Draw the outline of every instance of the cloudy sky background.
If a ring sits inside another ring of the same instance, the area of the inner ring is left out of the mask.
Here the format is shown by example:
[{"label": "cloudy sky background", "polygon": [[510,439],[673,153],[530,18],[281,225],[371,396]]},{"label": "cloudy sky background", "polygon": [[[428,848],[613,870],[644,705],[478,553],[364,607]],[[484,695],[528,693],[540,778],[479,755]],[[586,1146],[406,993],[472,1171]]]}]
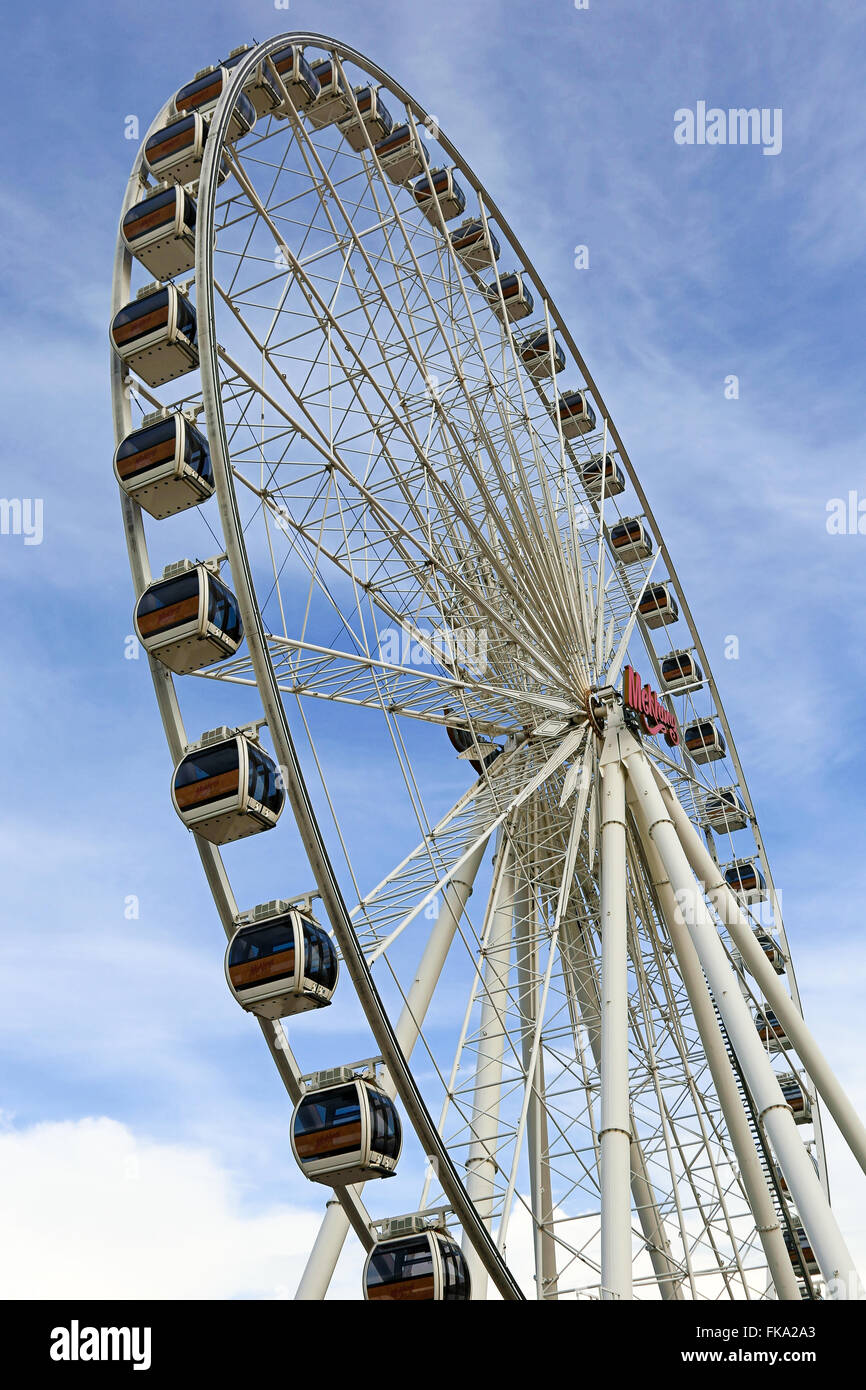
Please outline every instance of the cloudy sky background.
[{"label": "cloudy sky background", "polygon": [[[861,1020],[866,976],[863,831],[864,536],[827,534],[826,503],[864,484],[865,124],[860,96],[866,55],[866,16],[847,3],[601,3],[441,0],[436,5],[255,2],[118,5],[85,2],[20,11],[3,57],[11,123],[1,197],[5,226],[3,495],[44,498],[43,544],[0,535],[5,637],[0,699],[6,736],[0,858],[7,912],[1,961],[0,1224],[21,1256],[0,1275],[0,1295],[291,1296],[323,1203],[299,1181],[287,1144],[287,1101],[254,1026],[227,997],[218,930],[194,852],[167,801],[168,763],[145,663],[123,659],[132,599],[112,467],[106,331],[117,213],[134,148],[124,137],[125,117],[137,114],[143,131],[169,93],[238,43],[292,28],[327,32],[370,54],[434,113],[501,206],[572,327],[638,468],[707,647],[742,756],[784,904],[807,1016],[861,1110],[866,1111]],[[772,159],[754,147],[678,147],[673,138],[675,109],[707,105],[783,108],[783,151]],[[842,1226],[866,1269],[865,1184],[828,1125],[832,1190]],[[358,1258],[349,1254],[334,1292],[355,1293]],[[140,897],[139,920],[124,920],[126,895]],[[574,269],[574,246],[589,247],[589,269]],[[724,660],[726,636],[739,637],[739,660]],[[724,398],[727,375],[739,376],[739,400]]]}]

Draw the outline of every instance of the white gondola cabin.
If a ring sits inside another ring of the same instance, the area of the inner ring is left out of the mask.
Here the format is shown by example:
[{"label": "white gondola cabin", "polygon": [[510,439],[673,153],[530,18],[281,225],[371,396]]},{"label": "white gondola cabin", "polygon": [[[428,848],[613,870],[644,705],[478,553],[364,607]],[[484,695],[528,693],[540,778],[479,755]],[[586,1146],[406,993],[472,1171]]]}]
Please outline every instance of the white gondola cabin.
[{"label": "white gondola cabin", "polygon": [[122,360],[150,386],[157,386],[181,376],[198,366],[197,323],[195,308],[174,284],[162,285],[151,284],[139,291],[136,299],[119,310],[112,323],[110,333],[112,345]]},{"label": "white gondola cabin", "polygon": [[369,1253],[364,1268],[364,1300],[371,1301],[466,1301],[472,1296],[469,1270],[461,1250],[444,1230],[426,1230],[378,1242]]},{"label": "white gondola cabin", "polygon": [[324,1007],[329,1004],[336,988],[339,967],[336,951],[328,934],[309,914],[278,900],[260,906],[239,919],[239,924],[227,947],[225,962],[226,979],[232,994],[246,1011],[273,1020]]},{"label": "white gondola cabin", "polygon": [[804,1125],[812,1123],[813,1114],[812,1109],[812,1099],[809,1091],[794,1073],[781,1073],[777,1078],[784,1097],[793,1112],[795,1123],[799,1125]]},{"label": "white gondola cabin", "polygon": [[465,208],[465,196],[461,187],[456,181],[454,169],[441,167],[432,170],[412,186],[412,193],[419,207],[427,219],[435,227],[440,226],[440,219],[448,221],[461,214]]},{"label": "white gondola cabin", "polygon": [[311,66],[304,56],[302,49],[295,45],[289,44],[272,54],[271,62],[280,79],[294,109],[299,112],[305,111],[320,95],[320,86]]},{"label": "white gondola cabin", "polygon": [[338,1072],[344,1074],[336,1085],[316,1086],[302,1097],[295,1110],[292,1122],[291,1139],[293,1154],[301,1169],[310,1180],[329,1184],[348,1184],[389,1176],[395,1171],[402,1144],[402,1131],[399,1116],[393,1101],[369,1078],[345,1076],[347,1069],[339,1068]]},{"label": "white gondola cabin", "polygon": [[661,682],[665,690],[671,692],[686,690],[697,690],[703,683],[703,672],[693,652],[687,649],[671,651],[661,662]]},{"label": "white gondola cabin", "polygon": [[[179,116],[185,116],[197,112],[206,118],[212,115],[230,78],[228,70],[219,65],[200,71],[192,81],[180,89],[174,99],[174,106]],[[249,98],[242,92],[237,95],[226,131],[226,140],[234,142],[250,132],[256,124],[256,112]]]},{"label": "white gondola cabin", "polygon": [[391,133],[375,144],[375,154],[383,170],[391,181],[398,184],[405,184],[423,172],[425,166],[418,139],[414,127],[405,123],[392,129]]},{"label": "white gondola cabin", "polygon": [[[602,493],[602,456],[599,454],[594,456],[580,468],[580,478],[589,496],[595,499],[600,498]],[[612,455],[608,453],[605,457],[604,466],[604,494],[606,498],[621,494],[626,486],[624,474]]]},{"label": "white gondola cabin", "polygon": [[134,623],[136,634],[147,652],[176,674],[185,674],[207,667],[237,652],[243,638],[243,629],[236,599],[223,581],[206,565],[183,561],[167,567],[161,579],[150,584],[141,595],[135,610]]},{"label": "white gondola cabin", "polygon": [[726,755],[726,744],[721,732],[712,720],[701,720],[687,727],[684,734],[684,746],[695,763],[702,764],[721,759]]},{"label": "white gondola cabin", "polygon": [[653,542],[646,526],[641,518],[624,518],[610,530],[610,544],[618,560],[626,565],[649,558],[653,550]]},{"label": "white gondola cabin", "polygon": [[[263,117],[279,108],[284,101],[276,81],[270,60],[265,58],[256,65],[244,83],[243,92],[252,104],[257,119]],[[221,67],[230,72],[250,50],[251,45],[242,45],[232,50],[228,57],[222,61]]]},{"label": "white gondola cabin", "polygon": [[353,113],[352,100],[348,87],[337,62],[333,57],[325,57],[312,64],[313,72],[319,84],[320,91],[316,99],[307,109],[307,117],[314,128],[321,129],[337,122]]},{"label": "white gondola cabin", "polygon": [[778,976],[786,972],[785,959],[776,941],[762,926],[758,925],[754,929],[755,938],[775,972]]},{"label": "white gondola cabin", "polygon": [[172,786],[172,800],[178,814],[188,828],[214,844],[226,844],[272,828],[279,818],[285,799],[277,766],[253,736],[222,727],[205,734],[200,743],[189,749],[175,770]]},{"label": "white gondola cabin", "polygon": [[795,1225],[795,1234],[793,1238],[787,1227],[783,1228],[783,1238],[793,1267],[798,1273],[802,1270],[801,1257],[809,1275],[816,1275],[820,1273],[820,1268],[814,1254],[813,1249],[804,1228],[800,1225]]},{"label": "white gondola cabin", "polygon": [[790,1047],[790,1043],[782,1025],[772,1009],[768,1005],[757,1010],[755,1017],[755,1023],[760,1040],[767,1046],[772,1053]]},{"label": "white gondola cabin", "polygon": [[724,880],[728,886],[748,903],[763,901],[767,897],[765,880],[756,861],[749,858],[735,860],[724,869]]},{"label": "white gondola cabin", "polygon": [[[490,739],[476,735],[467,728],[446,726],[446,730],[449,740],[461,759],[467,761],[478,778],[493,763],[503,750]],[[443,711],[446,715],[451,711],[447,708]]]},{"label": "white gondola cabin", "polygon": [[596,429],[596,418],[594,410],[583,391],[576,390],[560,394],[556,404],[554,417],[558,423],[565,438],[573,438],[579,435],[591,433]]},{"label": "white gondola cabin", "polygon": [[523,272],[517,271],[500,276],[496,282],[486,288],[485,293],[488,303],[493,311],[501,320],[505,318],[509,321],[516,321],[526,317],[532,312],[534,300],[529,287],[524,281]]},{"label": "white gondola cabin", "polygon": [[740,797],[734,788],[720,788],[705,799],[702,822],[704,826],[713,831],[720,833],[734,832],[746,828],[748,821],[748,814]]},{"label": "white gondola cabin", "polygon": [[530,375],[537,380],[559,372],[565,368],[566,360],[564,351],[553,336],[544,331],[523,342],[519,351],[520,358]]},{"label": "white gondola cabin", "polygon": [[133,256],[157,279],[165,281],[194,267],[195,247],[196,203],[180,185],[172,184],[159,189],[131,207],[124,216],[121,229],[124,242]]},{"label": "white gondola cabin", "polygon": [[494,233],[480,218],[469,218],[458,227],[451,235],[451,242],[456,254],[466,268],[474,272],[493,267],[500,254],[500,245]]},{"label": "white gondola cabin", "polygon": [[[205,145],[208,135],[208,121],[197,111],[171,121],[148,138],[145,146],[144,157],[150,171],[159,181],[170,181],[186,185],[198,180],[200,176]],[[224,158],[221,162],[220,182],[225,179],[230,171]]]},{"label": "white gondola cabin", "polygon": [[393,125],[392,118],[381,97],[381,88],[369,85],[354,88],[355,101],[358,109],[357,115],[354,111],[338,123],[338,128],[352,149],[359,152],[367,147],[367,138],[373,146],[383,139],[391,132]]},{"label": "white gondola cabin", "polygon": [[679,617],[678,605],[668,582],[651,584],[647,586],[638,605],[638,613],[648,628],[654,629],[675,623]]},{"label": "white gondola cabin", "polygon": [[212,496],[215,486],[207,441],[195,425],[180,412],[160,412],[145,417],[140,428],[129,434],[119,445],[114,455],[114,473],[120,485],[130,498],[156,519],[161,519],[200,504]]}]

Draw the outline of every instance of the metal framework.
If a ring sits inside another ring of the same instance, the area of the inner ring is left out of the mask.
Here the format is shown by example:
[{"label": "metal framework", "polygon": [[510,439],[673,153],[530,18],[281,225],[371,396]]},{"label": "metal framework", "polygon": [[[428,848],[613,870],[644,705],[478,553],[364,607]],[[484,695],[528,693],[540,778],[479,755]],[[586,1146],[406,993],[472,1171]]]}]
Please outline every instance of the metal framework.
[{"label": "metal framework", "polygon": [[[197,311],[197,368],[153,390],[112,355],[112,396],[118,444],[152,411],[194,411],[207,436],[217,499],[146,527],[136,500],[120,491],[136,597],[152,580],[148,543],[169,563],[184,553],[222,554],[244,626],[245,647],[180,683],[152,656],[150,669],[173,763],[189,748],[179,696],[215,724],[263,719],[306,864],[300,885],[278,877],[298,854],[285,822],[258,848],[222,851],[198,835],[196,846],[226,934],[239,919],[228,859],[255,901],[296,896],[311,875],[345,972],[328,1014],[348,1015],[340,1030],[302,1014],[290,1025],[257,1019],[290,1098],[299,1099],[304,1075],[376,1047],[384,1089],[399,1103],[410,1133],[398,1176],[423,1212],[448,1208],[461,1233],[474,1298],[818,1298],[817,1275],[856,1288],[855,1270],[829,1205],[818,1094],[866,1170],[866,1133],[804,1023],[781,913],[755,812],[706,653],[636,472],[568,328],[498,207],[430,115],[386,73],[347,45],[301,32],[249,47],[226,76],[190,194],[196,198],[195,264],[188,291]],[[296,1297],[323,1298],[350,1227],[368,1251],[394,1207],[389,1183],[335,1188]],[[676,739],[663,746],[617,692],[625,667],[647,671],[675,730],[712,720],[725,739],[725,756],[700,762]],[[290,44],[308,59],[331,58],[338,124],[299,104],[270,61]],[[370,85],[406,134],[413,171],[395,182],[370,123]],[[154,121],[132,169],[121,215],[154,189],[143,146],[174,114],[171,98]],[[277,104],[238,138],[238,103],[265,75]],[[471,261],[453,245],[457,183],[483,250]],[[115,260],[112,315],[130,300],[136,265],[121,235]],[[670,647],[693,652],[701,678],[665,688],[661,667]],[[813,1093],[810,1128],[799,1126],[779,1085],[780,1068]],[[663,582],[680,613],[672,635],[644,601]],[[578,430],[558,403],[561,359],[565,387],[593,404]],[[733,890],[724,866],[748,859],[765,896]],[[744,825],[724,830],[711,811],[727,793],[740,798]],[[616,527],[637,517],[651,545],[628,552]],[[773,1009],[780,1028],[762,1044],[752,1012]],[[608,457],[620,468],[626,489],[608,488]],[[775,938],[783,976],[768,962],[766,938]]]}]

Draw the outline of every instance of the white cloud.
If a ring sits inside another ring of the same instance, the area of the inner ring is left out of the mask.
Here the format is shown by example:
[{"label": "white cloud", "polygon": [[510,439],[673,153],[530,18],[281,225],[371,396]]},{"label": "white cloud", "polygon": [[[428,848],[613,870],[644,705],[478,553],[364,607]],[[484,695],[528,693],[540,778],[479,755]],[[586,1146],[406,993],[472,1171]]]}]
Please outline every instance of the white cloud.
[{"label": "white cloud", "polygon": [[[292,1298],[320,1222],[322,1207],[279,1203],[255,1210],[244,1209],[245,1184],[223,1167],[214,1152],[188,1144],[155,1143],[104,1116],[0,1132],[0,1219],[5,1247],[15,1254],[0,1270],[0,1298],[116,1298]],[[359,1297],[360,1254],[350,1247],[330,1293],[341,1298]]]}]

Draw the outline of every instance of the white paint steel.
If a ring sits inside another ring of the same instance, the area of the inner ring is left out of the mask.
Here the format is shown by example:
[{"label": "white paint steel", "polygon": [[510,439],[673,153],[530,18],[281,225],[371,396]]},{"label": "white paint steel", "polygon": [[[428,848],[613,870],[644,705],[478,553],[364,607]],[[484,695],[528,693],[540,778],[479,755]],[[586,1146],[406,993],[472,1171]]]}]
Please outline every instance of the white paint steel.
[{"label": "white paint steel", "polygon": [[769,1136],[825,1280],[841,1279],[850,1284],[858,1278],[856,1268],[804,1147],[768,1057],[761,1044],[751,1013],[744,999],[682,845],[642,748],[633,740],[633,749],[624,753],[625,766],[648,826],[648,835],[656,847],[685,920],[703,970],[758,1109],[758,1118]]},{"label": "white paint steel", "polygon": [[629,1299],[632,1295],[632,1256],[630,1162],[631,1132],[629,1100],[628,956],[627,951],[625,781],[619,745],[623,725],[621,709],[617,705],[610,709],[604,746],[600,759],[601,791],[600,931],[602,944],[601,967],[601,1122],[600,1126],[601,1228],[601,1299]]}]

